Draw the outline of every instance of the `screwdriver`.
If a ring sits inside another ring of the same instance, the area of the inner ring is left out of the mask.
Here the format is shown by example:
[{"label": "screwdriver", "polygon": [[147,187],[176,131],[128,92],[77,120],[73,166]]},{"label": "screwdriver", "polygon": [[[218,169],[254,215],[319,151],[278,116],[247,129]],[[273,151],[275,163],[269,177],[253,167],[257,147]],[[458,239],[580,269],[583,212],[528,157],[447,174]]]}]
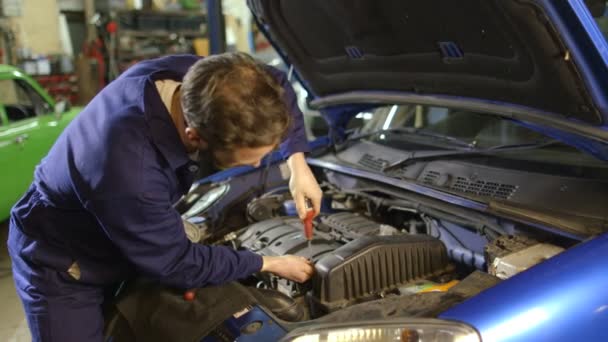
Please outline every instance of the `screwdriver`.
[{"label": "screwdriver", "polygon": [[310,199],[305,199],[306,211],[307,211],[306,216],[303,220],[304,232],[305,236],[308,241],[308,248],[310,257],[312,260],[313,253],[312,249],[313,229],[313,223],[312,221],[314,217],[315,213],[312,206]]}]

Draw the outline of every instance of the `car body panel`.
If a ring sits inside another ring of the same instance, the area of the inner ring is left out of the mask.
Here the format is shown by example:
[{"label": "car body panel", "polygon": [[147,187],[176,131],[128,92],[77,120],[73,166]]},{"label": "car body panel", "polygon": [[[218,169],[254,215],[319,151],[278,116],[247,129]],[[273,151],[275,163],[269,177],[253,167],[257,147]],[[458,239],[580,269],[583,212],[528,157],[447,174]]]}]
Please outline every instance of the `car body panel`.
[{"label": "car body panel", "polygon": [[[249,4],[258,23],[288,65],[293,65],[295,73],[309,91],[309,97],[327,117],[330,125],[335,125],[331,133],[336,134],[342,132],[347,119],[337,119],[336,116],[348,116],[360,111],[347,96],[341,101],[332,101],[331,106],[320,106],[327,97],[339,98],[347,92],[366,93],[367,97],[360,97],[356,103],[371,105],[382,103],[382,95],[387,92],[410,97],[414,94],[421,99],[435,100],[441,97],[448,97],[452,100],[459,100],[464,103],[473,101],[490,103],[494,106],[501,106],[504,112],[517,113],[519,121],[538,131],[549,131],[554,137],[603,159],[608,159],[608,148],[606,134],[608,130],[608,46],[581,0],[540,1],[526,1],[525,3],[542,10],[547,30],[557,33],[560,39],[554,44],[563,45],[564,61],[571,64],[571,83],[578,83],[580,88],[584,88],[588,100],[602,120],[594,122],[586,121],[574,113],[561,111],[560,109],[548,110],[540,104],[536,107],[520,102],[514,92],[512,97],[494,94],[490,97],[478,97],[462,94],[453,89],[446,93],[437,80],[437,92],[418,90],[409,93],[406,89],[393,89],[373,87],[376,83],[370,82],[371,87],[367,89],[360,81],[356,89],[345,90],[337,87],[334,92],[330,86],[322,87],[324,78],[317,78],[314,84],[304,75],[316,72],[323,74],[324,70],[319,65],[317,70],[313,63],[306,64],[306,44],[298,42],[290,46],[286,42],[297,33],[290,33],[289,28],[279,34],[267,12],[269,8],[287,6],[280,1],[273,2],[261,0],[257,1],[250,0]],[[354,62],[345,63],[345,73],[357,69],[352,66]],[[315,88],[323,88],[322,94],[315,92]],[[364,1],[358,3],[364,6],[370,4]],[[588,130],[591,124],[597,130]],[[545,116],[545,120],[539,120],[539,116]],[[302,64],[306,70],[302,73]],[[548,59],[547,63],[555,62]],[[597,143],[589,140],[602,141]]]},{"label": "car body panel", "polygon": [[585,242],[539,264],[495,286],[440,314],[440,318],[462,321],[474,326],[480,333],[484,341],[557,341],[561,340],[584,341],[604,341],[607,335],[605,327],[608,322],[608,296],[605,290],[608,279],[605,264],[600,261],[608,259],[608,234],[604,234],[592,240]]},{"label": "car body panel", "polygon": [[9,123],[4,104],[0,103],[0,113],[2,121],[0,128],[0,167],[3,171],[0,183],[0,192],[2,196],[0,203],[0,220],[6,219],[12,206],[27,189],[32,180],[35,167],[46,154],[62,131],[73,118],[80,112],[80,108],[73,108],[66,112],[58,115],[52,111],[55,105],[54,101],[42,87],[34,80],[17,69],[9,66],[0,66],[0,80],[20,80],[32,88],[46,103],[51,110],[49,113]]},{"label": "car body panel", "polygon": [[[345,128],[349,121],[359,113],[373,107],[388,104],[409,104],[413,103],[427,105],[443,106],[500,116],[518,123],[530,129],[561,141],[603,160],[608,160],[608,128],[584,123],[576,123],[553,114],[534,109],[478,99],[461,98],[442,95],[431,96],[408,93],[388,92],[358,91],[326,97],[311,101],[311,105],[321,110],[330,127],[334,141],[341,141],[345,135]],[[344,106],[343,103],[350,103]]]}]

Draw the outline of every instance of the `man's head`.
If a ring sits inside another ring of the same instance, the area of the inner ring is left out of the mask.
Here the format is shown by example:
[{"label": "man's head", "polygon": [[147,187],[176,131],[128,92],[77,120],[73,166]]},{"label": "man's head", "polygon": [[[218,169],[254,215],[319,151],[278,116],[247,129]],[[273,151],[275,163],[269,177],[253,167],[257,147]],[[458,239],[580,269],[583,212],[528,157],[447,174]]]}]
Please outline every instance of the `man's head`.
[{"label": "man's head", "polygon": [[240,165],[258,165],[261,158],[277,146],[285,136],[290,125],[290,116],[283,98],[283,89],[271,75],[265,71],[263,66],[244,53],[226,53],[205,58],[194,64],[184,77],[180,92],[182,110],[188,127],[186,128],[187,146],[188,150],[209,149],[217,166],[222,168]]}]

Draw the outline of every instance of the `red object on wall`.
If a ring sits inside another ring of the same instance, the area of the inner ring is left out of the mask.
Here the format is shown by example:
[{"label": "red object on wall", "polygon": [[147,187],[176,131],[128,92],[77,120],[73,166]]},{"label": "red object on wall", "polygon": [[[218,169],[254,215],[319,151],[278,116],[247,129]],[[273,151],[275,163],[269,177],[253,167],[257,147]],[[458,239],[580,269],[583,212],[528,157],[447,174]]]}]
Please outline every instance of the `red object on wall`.
[{"label": "red object on wall", "polygon": [[107,23],[106,27],[106,31],[111,34],[116,33],[118,26],[116,22],[112,21],[111,21]]},{"label": "red object on wall", "polygon": [[84,55],[90,58],[97,60],[98,68],[98,82],[100,89],[105,87],[105,82],[106,68],[103,50],[104,49],[104,45],[101,39],[98,38],[90,42],[83,47]]},{"label": "red object on wall", "polygon": [[74,74],[57,74],[55,75],[33,76],[33,77],[56,101],[64,99],[68,99],[72,105],[78,103],[78,95],[77,76]]}]

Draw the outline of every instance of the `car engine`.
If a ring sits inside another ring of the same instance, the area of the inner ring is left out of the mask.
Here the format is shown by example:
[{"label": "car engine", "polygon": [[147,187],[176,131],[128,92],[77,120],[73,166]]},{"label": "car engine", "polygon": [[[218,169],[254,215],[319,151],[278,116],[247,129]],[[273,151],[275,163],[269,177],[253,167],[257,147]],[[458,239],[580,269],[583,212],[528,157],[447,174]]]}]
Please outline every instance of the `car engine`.
[{"label": "car engine", "polygon": [[[317,270],[310,292],[310,299],[315,310],[321,313],[331,312],[361,301],[380,298],[406,284],[425,279],[436,279],[452,271],[445,246],[438,239],[425,235],[413,235],[401,233],[394,228],[377,223],[353,213],[340,213],[322,216],[316,226],[316,235],[309,250],[308,242],[304,236],[302,224],[298,219],[283,217],[262,221],[249,226],[244,233],[237,238],[240,245],[262,255],[277,256],[289,254],[306,257],[314,262]],[[264,279],[264,286],[277,289],[291,296],[302,295],[304,290],[294,283],[274,277],[274,279]]]},{"label": "car engine", "polygon": [[[314,219],[314,236],[310,244],[304,234],[303,224],[297,216],[294,202],[286,187],[277,188],[245,201],[244,216],[246,223],[227,234],[215,237],[204,216],[189,210],[183,215],[188,235],[195,242],[213,243],[229,245],[236,249],[248,249],[264,256],[295,255],[305,257],[314,263],[316,271],[310,282],[301,284],[267,273],[258,273],[243,281],[245,285],[268,294],[273,292],[290,299],[306,314],[298,316],[298,320],[313,319],[340,312],[357,304],[433,291],[445,291],[460,282],[482,289],[482,283],[493,284],[516,274],[562,251],[562,248],[515,231],[503,231],[499,225],[475,216],[466,217],[440,207],[434,208],[424,200],[407,201],[397,200],[391,192],[383,193],[377,189],[362,191],[345,190],[326,181],[323,185],[324,193],[321,213]],[[226,190],[216,186],[211,188],[214,194]],[[200,190],[202,200],[210,203],[209,197]],[[191,200],[198,212],[206,212],[200,208]]]}]

